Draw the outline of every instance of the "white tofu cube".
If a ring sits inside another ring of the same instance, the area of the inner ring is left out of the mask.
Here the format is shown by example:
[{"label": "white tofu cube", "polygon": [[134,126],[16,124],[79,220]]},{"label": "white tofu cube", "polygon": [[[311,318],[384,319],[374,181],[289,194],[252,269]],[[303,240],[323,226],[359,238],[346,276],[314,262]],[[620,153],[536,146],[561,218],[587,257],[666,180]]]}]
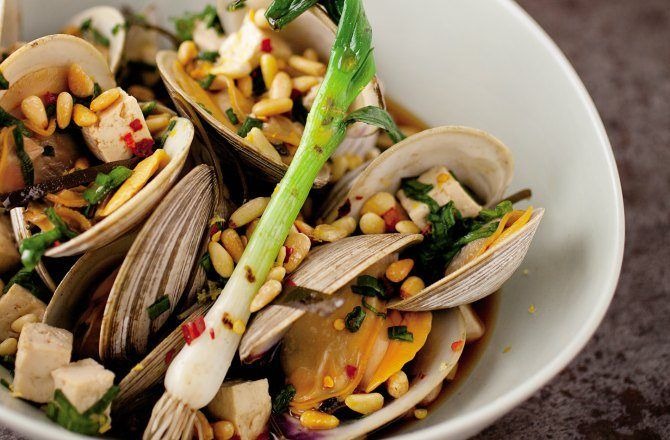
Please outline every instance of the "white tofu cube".
[{"label": "white tofu cube", "polygon": [[252,381],[238,381],[224,382],[212,401],[208,404],[207,409],[211,416],[218,420],[227,420],[234,424],[236,434],[243,440],[255,440],[265,429],[271,413],[271,398],[268,391],[269,387],[267,379]]},{"label": "white tofu cube", "polygon": [[0,274],[7,272],[20,264],[20,257],[14,240],[10,222],[8,216],[4,215],[0,215]]},{"label": "white tofu cube", "polygon": [[37,316],[39,321],[41,321],[45,311],[46,305],[29,291],[18,284],[13,284],[8,291],[8,292],[0,297],[0,342],[11,337],[18,338],[19,334],[10,329],[11,324],[18,318],[27,314],[33,314]]},{"label": "white tofu cube", "polygon": [[[91,358],[74,362],[50,372],[54,382],[54,390],[60,389],[68,400],[72,403],[79,412],[83,413],[99,400],[113,385],[115,375]],[[109,414],[111,408],[107,408],[106,414]]]},{"label": "white tofu cube", "polygon": [[73,340],[73,336],[71,332],[41,323],[34,323],[23,326],[18,343],[18,350],[15,363],[15,375],[13,383],[14,394],[19,397],[39,403],[46,403],[52,399],[54,391],[54,383],[50,372],[68,364],[71,356]]},{"label": "white tofu cube", "polygon": [[474,310],[471,305],[465,305],[459,306],[459,310],[464,318],[466,330],[466,343],[475,342],[483,336],[485,332],[485,328],[484,324]]},{"label": "white tofu cube", "polygon": [[[477,216],[482,207],[472,199],[460,184],[449,172],[445,166],[437,166],[421,174],[417,180],[422,183],[434,186],[427,194],[437,202],[440,206],[444,206],[450,201],[454,201],[455,206],[460,212],[463,217],[473,217]],[[430,211],[428,205],[410,198],[406,196],[403,190],[398,190],[397,195],[400,202],[407,212],[412,221],[422,229],[428,225],[426,218]]]},{"label": "white tofu cube", "polygon": [[[153,140],[147,127],[146,122],[140,107],[136,99],[121,89],[121,96],[112,105],[97,113],[98,122],[88,127],[82,127],[82,133],[85,141],[92,153],[102,161],[107,162],[129,159],[134,155],[124,139],[129,135],[136,144],[148,140]],[[132,123],[137,119],[140,124]]]}]

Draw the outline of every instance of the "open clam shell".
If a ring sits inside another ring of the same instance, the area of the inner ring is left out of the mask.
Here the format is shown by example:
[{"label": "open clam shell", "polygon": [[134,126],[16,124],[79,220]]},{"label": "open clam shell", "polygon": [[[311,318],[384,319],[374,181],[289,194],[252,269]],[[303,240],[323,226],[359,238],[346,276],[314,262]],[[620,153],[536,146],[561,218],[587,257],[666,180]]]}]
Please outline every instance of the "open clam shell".
[{"label": "open clam shell", "polygon": [[79,28],[90,19],[90,25],[94,32],[99,32],[102,38],[98,37],[99,41],[105,39],[110,43],[107,45],[100,45],[100,48],[107,60],[111,71],[116,73],[121,63],[126,39],[126,29],[124,25],[125,21],[122,13],[116,8],[109,6],[97,6],[82,11],[76,15],[68,22],[68,26]]},{"label": "open clam shell", "polygon": [[0,0],[0,47],[6,49],[15,44],[20,39],[20,13],[18,4],[18,0]]},{"label": "open clam shell", "polygon": [[[288,168],[286,164],[277,162],[259,152],[227,125],[217,119],[199,104],[198,99],[187,92],[188,88],[183,77],[185,73],[177,67],[177,54],[173,51],[160,51],[157,56],[156,62],[161,75],[171,95],[177,94],[183,97],[215,131],[225,142],[229,143],[232,147],[248,165],[258,170],[268,179],[276,182],[280,180]],[[328,59],[334,39],[336,27],[323,11],[317,8],[313,8],[280,31],[280,35],[297,51],[302,51],[309,45],[324,59]],[[347,136],[339,148],[341,153],[355,153],[362,154],[375,146],[379,129],[356,122],[348,129]],[[383,100],[376,77],[361,93],[352,107],[357,108],[370,105],[384,107]],[[325,185],[330,177],[324,170],[315,183],[316,188]],[[224,11],[222,21],[227,23],[226,14],[233,14],[237,17],[241,13],[248,12],[248,5],[240,10],[229,13]],[[234,27],[225,31],[235,31]]]},{"label": "open clam shell", "polygon": [[[23,239],[27,238],[31,235],[24,218],[24,208],[20,207],[10,210],[10,215],[12,227],[16,243],[20,243]],[[47,269],[44,263],[40,261],[35,268],[37,274],[51,292],[56,291],[56,284]]]},{"label": "open clam shell", "polygon": [[463,343],[455,351],[452,347],[452,343],[456,341],[466,341],[466,329],[464,320],[457,308],[434,312],[431,330],[425,344],[418,353],[413,369],[415,377],[407,393],[397,399],[389,401],[382,409],[362,418],[343,422],[335,429],[319,431],[308,430],[302,427],[297,419],[285,414],[279,416],[276,424],[287,438],[299,440],[330,440],[359,438],[401,417],[418,404],[435,388],[440,385],[459,360],[463,349]]},{"label": "open clam shell", "polygon": [[147,353],[149,337],[158,331],[168,318],[169,312],[152,319],[146,309],[164,295],[168,296],[170,313],[174,310],[185,292],[198,258],[203,234],[213,213],[216,197],[215,171],[204,164],[195,168],[170,191],[143,226],[124,260],[110,294],[103,316],[100,339],[100,354],[103,360],[130,360]]}]

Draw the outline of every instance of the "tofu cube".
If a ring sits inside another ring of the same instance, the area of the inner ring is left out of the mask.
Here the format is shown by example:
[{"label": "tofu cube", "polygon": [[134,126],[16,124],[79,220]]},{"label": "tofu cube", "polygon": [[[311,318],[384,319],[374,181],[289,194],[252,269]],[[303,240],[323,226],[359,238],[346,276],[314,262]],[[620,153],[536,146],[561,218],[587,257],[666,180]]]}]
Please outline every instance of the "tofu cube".
[{"label": "tofu cube", "polygon": [[[434,187],[426,194],[434,199],[440,206],[444,206],[450,201],[454,201],[455,206],[460,212],[463,217],[473,217],[477,216],[482,207],[470,197],[461,185],[444,166],[438,166],[430,169],[419,176],[418,181],[425,184],[429,184]],[[426,218],[430,211],[427,204],[408,198],[402,189],[397,192],[397,196],[402,206],[404,207],[412,221],[422,229],[428,225]]]},{"label": "tofu cube", "polygon": [[485,331],[485,327],[482,321],[479,317],[474,310],[471,305],[465,305],[459,306],[459,310],[464,318],[466,330],[466,342],[469,343],[476,341],[484,335]]},{"label": "tofu cube", "polygon": [[18,318],[27,314],[33,314],[37,316],[39,321],[41,321],[45,311],[46,305],[28,290],[17,284],[13,284],[8,291],[8,292],[0,297],[0,342],[11,337],[18,338],[19,334],[10,329],[11,324]]},{"label": "tofu cube", "polygon": [[255,440],[266,428],[271,412],[271,398],[269,394],[269,385],[267,379],[252,381],[238,381],[224,382],[212,401],[208,404],[207,409],[211,416],[218,420],[227,420],[234,424],[236,434],[243,440]]},{"label": "tofu cube", "polygon": [[20,257],[14,239],[9,218],[5,215],[0,215],[0,274],[6,273],[15,267],[20,263]]},{"label": "tofu cube", "polygon": [[68,364],[71,356],[73,340],[73,336],[71,332],[41,323],[32,323],[24,326],[18,341],[18,349],[15,362],[15,375],[13,385],[14,394],[19,397],[39,403],[47,403],[52,399],[54,391],[54,384],[51,372]]},{"label": "tofu cube", "polygon": [[[51,372],[54,384],[54,390],[60,389],[66,397],[75,407],[81,413],[83,413],[99,400],[113,385],[115,375],[94,360],[89,358],[68,364]],[[109,414],[111,408],[107,407],[106,414]]]},{"label": "tofu cube", "polygon": [[[82,128],[82,133],[85,141],[92,153],[102,161],[107,162],[122,160],[131,158],[133,154],[125,139],[129,134],[135,144],[147,139],[152,139],[142,112],[137,100],[121,89],[121,95],[112,105],[97,113],[98,123]],[[140,123],[132,122],[136,120]]]}]

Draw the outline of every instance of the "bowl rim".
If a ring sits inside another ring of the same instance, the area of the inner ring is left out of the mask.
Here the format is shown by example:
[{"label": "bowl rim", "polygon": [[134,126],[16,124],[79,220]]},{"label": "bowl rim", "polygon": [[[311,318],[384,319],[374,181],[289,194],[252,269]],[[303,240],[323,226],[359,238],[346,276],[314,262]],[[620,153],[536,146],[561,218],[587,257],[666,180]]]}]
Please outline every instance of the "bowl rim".
[{"label": "bowl rim", "polygon": [[529,14],[513,0],[497,0],[506,11],[522,26],[532,33],[537,40],[558,64],[560,69],[570,82],[587,112],[590,124],[595,130],[599,140],[598,147],[603,151],[609,171],[609,187],[615,190],[616,200],[614,224],[616,231],[616,254],[609,264],[609,273],[603,285],[599,300],[593,308],[589,319],[582,324],[569,344],[550,362],[512,391],[471,412],[410,433],[393,436],[393,440],[407,440],[419,438],[423,440],[442,439],[447,435],[451,438],[460,438],[474,435],[493,423],[529,398],[563,370],[580,352],[590,340],[604,318],[616,290],[622,265],[625,239],[625,223],[623,198],[620,180],[612,148],[603,123],[592,99],[577,73],[565,55],[551,38]]},{"label": "bowl rim", "polygon": [[[580,78],[566,57],[556,44],[532,17],[520,6],[512,0],[497,0],[506,11],[522,26],[528,29],[558,63],[559,67],[571,83],[588,114],[589,121],[594,128],[599,139],[599,148],[603,150],[609,171],[610,187],[614,188],[617,197],[615,222],[617,247],[616,254],[609,264],[609,276],[602,288],[603,292],[592,312],[589,320],[583,323],[569,344],[550,362],[514,390],[469,413],[411,433],[394,436],[396,440],[408,440],[419,436],[423,439],[443,439],[445,434],[459,438],[479,432],[526,400],[564,369],[568,364],[584,347],[601,323],[610,304],[617,286],[622,263],[625,238],[625,223],[623,197],[617,168],[612,149],[602,121],[593,101]],[[68,431],[42,418],[35,418],[0,404],[0,421],[3,425],[20,434],[42,438],[73,440],[91,438]]]}]

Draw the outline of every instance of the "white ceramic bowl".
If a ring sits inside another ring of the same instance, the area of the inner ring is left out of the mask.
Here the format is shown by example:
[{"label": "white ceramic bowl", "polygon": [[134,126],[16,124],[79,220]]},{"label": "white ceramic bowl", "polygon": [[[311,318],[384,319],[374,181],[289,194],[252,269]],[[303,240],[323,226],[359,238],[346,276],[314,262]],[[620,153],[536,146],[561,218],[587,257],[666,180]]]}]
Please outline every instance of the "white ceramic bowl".
[{"label": "white ceramic bowl", "polygon": [[[408,424],[397,434],[408,439],[455,439],[474,435],[533,394],[567,365],[587,342],[602,319],[611,300],[620,270],[624,239],[623,202],[615,163],[603,125],[585,88],[563,55],[531,18],[509,0],[419,0],[409,3],[405,0],[365,0],[365,5],[374,29],[377,65],[387,91],[432,125],[449,124],[469,125],[487,130],[503,140],[515,154],[516,172],[512,190],[530,186],[534,192],[533,203],[546,207],[546,214],[523,266],[529,274],[518,273],[504,287],[492,338],[479,363],[455,393],[432,411],[424,421]],[[100,3],[115,4],[123,1],[60,1],[21,0],[26,39],[54,31],[79,9]],[[36,409],[7,395],[0,391],[0,422],[32,438],[57,439],[81,438],[52,424]],[[182,2],[163,0],[157,2],[164,16],[173,16],[185,9],[199,8],[204,1]],[[532,315],[527,310],[532,303],[537,311]]]}]

